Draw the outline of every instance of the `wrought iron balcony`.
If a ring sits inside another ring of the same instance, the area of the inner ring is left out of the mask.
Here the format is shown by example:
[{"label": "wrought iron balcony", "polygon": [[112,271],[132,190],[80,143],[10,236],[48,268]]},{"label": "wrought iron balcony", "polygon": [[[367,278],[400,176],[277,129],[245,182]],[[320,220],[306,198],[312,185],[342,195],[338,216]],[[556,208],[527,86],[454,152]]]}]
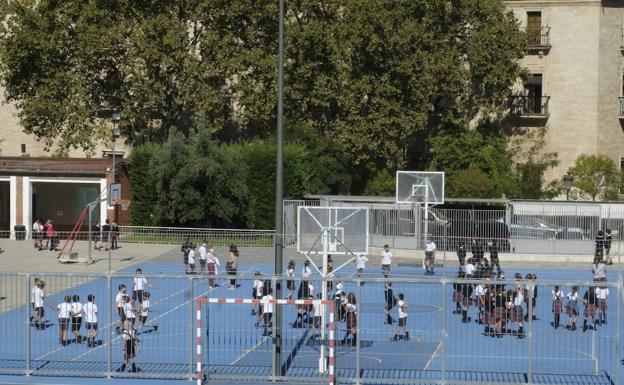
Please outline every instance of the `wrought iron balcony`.
[{"label": "wrought iron balcony", "polygon": [[527,49],[530,51],[538,51],[545,52],[549,51],[551,47],[550,40],[550,27],[548,26],[537,28],[523,28],[523,30],[527,36]]},{"label": "wrought iron balcony", "polygon": [[525,96],[515,95],[510,97],[510,114],[515,116],[531,118],[531,117],[538,118],[545,118],[549,116],[549,102],[550,96]]},{"label": "wrought iron balcony", "polygon": [[624,119],[624,97],[619,97],[619,115],[620,119]]}]

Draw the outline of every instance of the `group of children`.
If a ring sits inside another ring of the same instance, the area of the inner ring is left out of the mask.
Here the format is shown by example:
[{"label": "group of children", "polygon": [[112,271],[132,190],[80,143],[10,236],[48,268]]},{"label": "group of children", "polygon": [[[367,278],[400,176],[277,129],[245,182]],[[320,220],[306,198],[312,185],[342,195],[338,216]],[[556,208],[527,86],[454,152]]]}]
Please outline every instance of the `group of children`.
[{"label": "group of children", "polygon": [[[59,342],[62,347],[68,345],[68,331],[71,331],[74,337],[71,342],[80,343],[86,339],[88,348],[97,346],[96,338],[98,333],[98,307],[94,302],[96,297],[92,294],[87,295],[87,303],[82,303],[79,295],[65,295],[63,302],[55,306],[51,306],[51,309],[58,312],[59,338]],[[45,309],[44,305],[46,296],[45,291],[45,281],[39,277],[35,277],[30,300],[33,314],[30,320],[30,325],[38,330],[46,330],[46,323],[43,318],[45,314]],[[82,336],[81,331],[84,319],[86,330],[86,336]]]},{"label": "group of children", "polygon": [[[45,222],[41,219],[36,219],[32,226],[32,236],[34,247],[40,251],[43,250],[57,251],[57,249],[59,242],[53,218],[48,218]],[[46,243],[44,247],[44,239]]]},{"label": "group of children", "polygon": [[[537,311],[538,286],[534,284],[537,278],[536,274],[526,274],[525,281],[533,282],[529,285],[521,285],[522,276],[516,272],[514,278],[515,282],[505,284],[504,275],[500,274],[498,279],[490,284],[457,283],[453,283],[453,301],[455,305],[454,314],[461,314],[463,323],[469,322],[468,312],[471,305],[477,308],[477,322],[484,325],[484,335],[499,338],[506,334],[513,334],[520,339],[524,338],[524,323],[528,321],[530,315],[533,320],[538,320]],[[606,301],[609,294],[608,287],[589,287],[581,298],[579,288],[575,286],[565,296],[559,285],[555,286],[551,293],[553,320],[550,324],[556,329],[561,326],[561,314],[565,312],[568,316],[567,329],[571,331],[576,330],[576,325],[580,312],[581,303],[584,305],[583,318],[583,333],[589,329],[588,320],[592,318],[594,331],[599,325],[607,323],[607,310]],[[467,279],[473,278],[462,272],[458,273],[458,278]],[[508,329],[509,323],[518,325],[515,331]],[[490,280],[490,276],[486,273],[484,280]]]}]

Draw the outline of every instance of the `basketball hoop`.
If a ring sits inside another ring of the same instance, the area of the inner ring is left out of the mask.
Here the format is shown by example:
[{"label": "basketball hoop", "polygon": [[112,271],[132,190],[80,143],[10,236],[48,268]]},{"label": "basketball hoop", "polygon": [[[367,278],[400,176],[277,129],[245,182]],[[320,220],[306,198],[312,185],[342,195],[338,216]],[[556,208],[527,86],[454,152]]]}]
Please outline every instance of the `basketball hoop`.
[{"label": "basketball hoop", "polygon": [[123,211],[127,211],[129,207],[130,203],[130,200],[128,199],[118,199],[113,201],[113,205],[120,205]]}]

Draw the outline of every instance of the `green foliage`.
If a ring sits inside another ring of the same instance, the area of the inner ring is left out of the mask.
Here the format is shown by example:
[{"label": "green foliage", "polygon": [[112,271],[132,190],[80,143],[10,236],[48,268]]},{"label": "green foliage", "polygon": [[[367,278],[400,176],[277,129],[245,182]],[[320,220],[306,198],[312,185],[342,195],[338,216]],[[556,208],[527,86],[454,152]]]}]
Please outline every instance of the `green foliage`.
[{"label": "green foliage", "polygon": [[377,196],[393,196],[395,192],[396,187],[395,180],[395,175],[393,175],[387,170],[383,169],[375,173],[372,177],[368,182],[364,191],[364,195]]},{"label": "green foliage", "polygon": [[497,192],[494,186],[485,172],[479,169],[474,168],[470,168],[465,170],[458,170],[451,174],[448,180],[448,186],[452,189],[453,193],[448,196],[459,197],[482,198],[491,198],[496,197]]},{"label": "green foliage", "polygon": [[154,215],[156,204],[158,200],[155,175],[152,171],[152,160],[156,154],[160,149],[160,145],[152,143],[146,143],[146,144],[134,147],[130,155],[129,160],[131,165],[130,178],[132,189],[132,225],[152,226],[157,223]]},{"label": "green foliage", "polygon": [[[441,132],[430,139],[432,158],[431,169],[446,172],[447,184],[444,195],[455,197],[482,198],[499,198],[507,191],[510,178],[511,159],[506,147],[508,142],[503,134],[483,133],[477,130],[469,130],[467,131],[451,131]],[[470,181],[470,177],[476,177],[474,181]],[[470,184],[475,184],[471,188]]]},{"label": "green foliage", "polygon": [[[216,140],[227,143],[270,138],[276,119],[278,2],[274,1],[171,0],[140,2],[82,2],[44,0],[36,1],[12,1],[0,10],[4,23],[0,28],[0,76],[8,101],[16,103],[25,131],[43,139],[47,145],[91,149],[109,132],[105,124],[113,108],[122,112],[121,128],[133,144],[152,140],[164,141],[173,126],[188,137],[194,127],[207,126]],[[418,152],[424,142],[419,135],[449,125],[461,125],[505,108],[511,85],[523,74],[518,61],[523,55],[526,38],[500,0],[450,2],[423,0],[339,0],[328,2],[293,0],[287,2],[285,76],[285,121],[298,123],[337,143],[351,165],[373,169],[422,168],[425,163],[413,163],[408,154]]]},{"label": "green foliage", "polygon": [[617,200],[619,196],[619,190],[622,185],[621,176],[614,161],[604,154],[598,154],[594,155],[582,154],[576,160],[575,165],[567,171],[574,176],[573,186],[582,197],[590,197],[594,202],[597,198],[603,200]]}]

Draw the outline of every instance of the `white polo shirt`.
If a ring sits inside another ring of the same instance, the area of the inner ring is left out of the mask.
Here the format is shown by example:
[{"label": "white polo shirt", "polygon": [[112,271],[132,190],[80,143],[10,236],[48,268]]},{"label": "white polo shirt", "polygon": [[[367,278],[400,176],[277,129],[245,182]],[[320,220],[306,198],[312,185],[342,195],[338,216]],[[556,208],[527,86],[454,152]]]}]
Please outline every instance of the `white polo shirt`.
[{"label": "white polo shirt", "polygon": [[118,293],[116,296],[115,303],[116,301],[116,306],[119,308],[123,307],[123,298],[126,294],[122,292],[118,292]]},{"label": "white polo shirt", "polygon": [[195,251],[192,249],[190,249],[188,255],[188,263],[191,264],[195,264]]},{"label": "white polo shirt", "polygon": [[302,270],[302,278],[309,278],[311,275],[311,270],[309,266],[304,266]]},{"label": "white polo shirt", "polygon": [[45,296],[44,292],[41,288],[37,287],[33,288],[33,299],[34,307],[36,308],[40,307],[44,307],[44,300]]},{"label": "white polo shirt", "polygon": [[58,318],[71,318],[71,314],[72,308],[71,304],[66,302],[63,302],[58,305],[59,310],[58,313]]},{"label": "white polo shirt", "polygon": [[405,306],[406,305],[404,301],[403,300],[399,300],[397,303],[398,314],[399,318],[406,318],[408,314]]},{"label": "white polo shirt", "polygon": [[356,268],[359,269],[365,269],[368,259],[365,255],[361,254],[357,254],[356,257]]},{"label": "white polo shirt", "polygon": [[385,251],[385,250],[381,253],[382,261],[382,265],[391,265],[392,255],[393,254],[389,251]]},{"label": "white polo shirt", "polygon": [[262,297],[261,303],[263,307],[263,312],[266,313],[273,313],[274,304],[268,301],[274,300],[273,299],[275,298],[271,295],[267,295]]},{"label": "white polo shirt", "polygon": [[133,279],[133,283],[134,281],[133,287],[135,291],[144,290],[144,287],[147,282],[147,280],[145,277],[141,276],[137,277],[134,277]]},{"label": "white polo shirt", "polygon": [[149,299],[144,299],[141,304],[141,316],[143,317],[147,317],[148,315],[150,304],[150,303]]},{"label": "white polo shirt", "polygon": [[428,252],[432,252],[436,250],[436,246],[434,242],[433,241],[431,242],[427,242],[425,247],[425,251]]},{"label": "white polo shirt", "polygon": [[202,260],[206,260],[207,258],[208,253],[206,248],[205,245],[201,245],[199,248],[199,259]]},{"label": "white polo shirt", "polygon": [[475,270],[475,266],[474,265],[470,263],[466,263],[464,266],[464,271],[466,275],[472,275]]},{"label": "white polo shirt", "polygon": [[123,310],[125,314],[126,318],[130,319],[134,319],[135,317],[135,315],[133,311],[133,307],[131,303],[132,302],[128,302],[123,304]]},{"label": "white polo shirt", "polygon": [[254,280],[253,285],[254,290],[255,288],[255,293],[256,297],[262,296],[263,282],[260,280]]},{"label": "white polo shirt", "polygon": [[609,289],[607,288],[602,288],[602,289],[598,287],[598,288],[595,289],[595,294],[598,299],[607,299],[607,298],[609,294]]},{"label": "white polo shirt", "polygon": [[97,315],[98,311],[97,305],[92,302],[88,302],[83,306],[85,314],[85,321],[88,323],[97,323],[98,321]]},{"label": "white polo shirt", "polygon": [[78,302],[74,302],[71,304],[71,308],[74,317],[82,317],[83,315],[82,313],[83,307],[82,303]]}]

